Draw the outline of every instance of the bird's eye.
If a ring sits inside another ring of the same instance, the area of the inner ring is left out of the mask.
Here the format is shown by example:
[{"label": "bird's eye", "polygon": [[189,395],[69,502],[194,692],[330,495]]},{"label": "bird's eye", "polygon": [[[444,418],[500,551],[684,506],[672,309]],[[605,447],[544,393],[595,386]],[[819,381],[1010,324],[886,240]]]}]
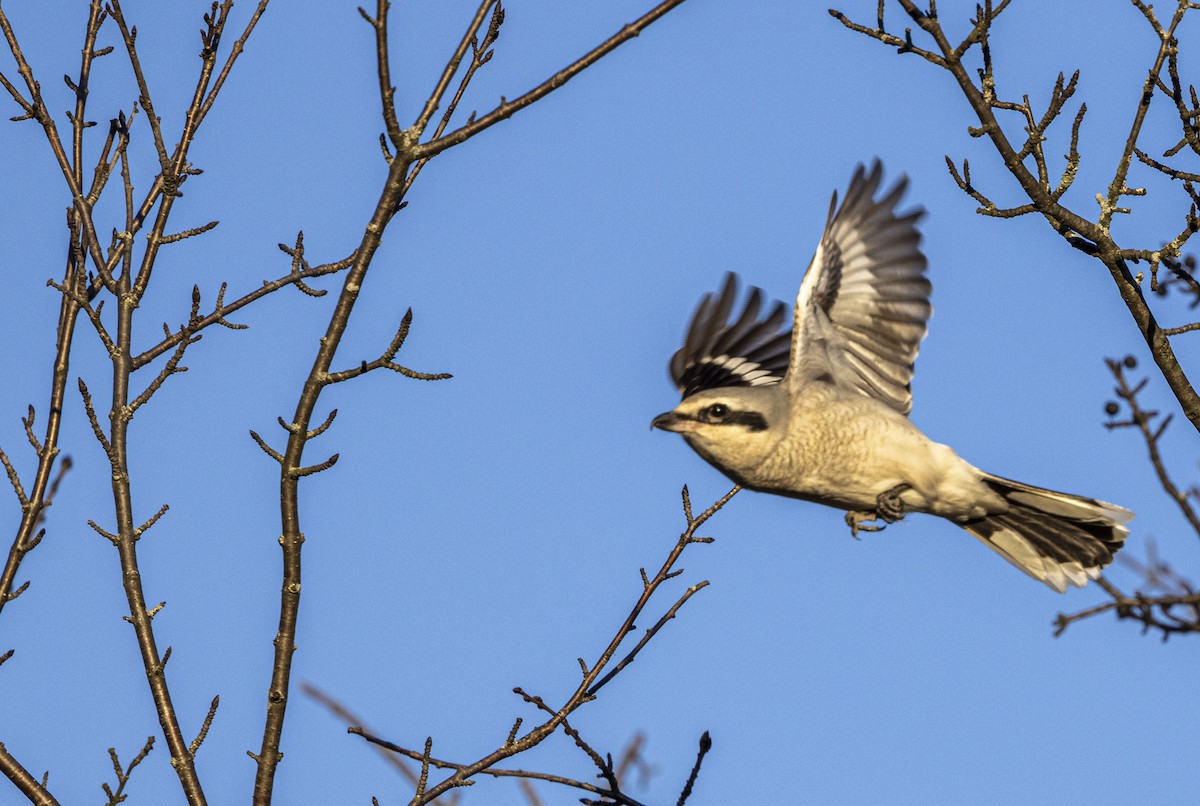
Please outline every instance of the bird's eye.
[{"label": "bird's eye", "polygon": [[728,417],[730,413],[729,407],[722,403],[717,403],[705,408],[706,419],[716,422],[720,422]]}]

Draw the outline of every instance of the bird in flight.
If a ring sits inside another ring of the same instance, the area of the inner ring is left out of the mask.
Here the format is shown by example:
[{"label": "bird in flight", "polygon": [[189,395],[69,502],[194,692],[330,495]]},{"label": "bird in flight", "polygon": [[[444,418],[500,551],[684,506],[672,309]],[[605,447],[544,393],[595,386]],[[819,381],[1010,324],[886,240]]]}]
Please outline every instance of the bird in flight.
[{"label": "bird in flight", "polygon": [[740,313],[731,318],[738,295],[737,275],[728,274],[719,293],[705,295],[693,316],[682,348],[670,359],[670,374],[683,399],[676,408],[655,418],[651,426],[679,433],[697,453],[736,483],[750,489],[808,500],[845,510],[852,533],[878,530],[911,512],[928,513],[954,522],[1023,571],[1059,592],[1097,578],[1123,544],[1133,512],[1099,500],[1035,487],[983,472],[959,457],[951,448],[928,439],[909,419],[914,362],[932,310],[917,222],[925,212],[919,208],[900,213],[896,209],[908,185],[905,177],[883,192],[881,164],[876,160],[869,168],[857,167],[842,205],[834,193],[825,230],[798,292],[790,333],[785,325],[786,307],[779,301],[762,316],[762,291],[752,287]]}]

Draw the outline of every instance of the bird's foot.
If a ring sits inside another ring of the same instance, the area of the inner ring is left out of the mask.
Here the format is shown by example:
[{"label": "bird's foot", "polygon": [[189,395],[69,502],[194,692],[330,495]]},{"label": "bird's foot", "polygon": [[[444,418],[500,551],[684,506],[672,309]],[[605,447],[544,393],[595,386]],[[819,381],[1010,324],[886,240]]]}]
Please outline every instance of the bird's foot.
[{"label": "bird's foot", "polygon": [[879,518],[888,523],[892,523],[903,518],[909,511],[908,505],[900,497],[903,493],[911,489],[911,485],[902,483],[878,495],[876,503],[876,512]]},{"label": "bird's foot", "polygon": [[[878,532],[883,530],[887,524],[893,523],[903,518],[909,511],[908,505],[900,497],[903,493],[911,489],[910,485],[902,483],[880,494],[876,500],[876,509],[872,511],[855,511],[847,512],[845,519],[851,530],[851,536],[858,540],[858,532]],[[883,523],[869,523],[873,521],[883,521]]]},{"label": "bird's foot", "polygon": [[876,532],[881,531],[885,528],[886,524],[871,524],[868,522],[879,520],[877,513],[872,511],[851,511],[846,513],[845,520],[851,531],[851,536],[857,540],[859,532]]}]

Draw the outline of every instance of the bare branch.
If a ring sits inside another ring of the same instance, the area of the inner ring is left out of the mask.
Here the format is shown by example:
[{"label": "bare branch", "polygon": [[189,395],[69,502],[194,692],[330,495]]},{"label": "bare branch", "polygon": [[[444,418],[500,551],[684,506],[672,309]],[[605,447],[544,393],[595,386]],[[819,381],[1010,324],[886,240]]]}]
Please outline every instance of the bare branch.
[{"label": "bare branch", "polygon": [[40,782],[35,778],[12,756],[3,743],[0,743],[0,773],[4,774],[29,801],[36,806],[58,806],[58,802],[45,787],[45,782]]},{"label": "bare branch", "polygon": [[[1138,393],[1145,385],[1145,380],[1131,388],[1126,378],[1124,370],[1136,368],[1136,361],[1131,355],[1120,361],[1106,358],[1106,363],[1117,384],[1115,391],[1118,398],[1124,401],[1130,412],[1129,419],[1124,421],[1110,420],[1104,425],[1111,430],[1122,427],[1135,426],[1141,434],[1149,452],[1149,458],[1164,491],[1176,504],[1196,534],[1200,537],[1200,516],[1192,506],[1188,493],[1179,489],[1170,477],[1159,449],[1159,441],[1171,417],[1165,418],[1159,425],[1154,422],[1158,416],[1158,412],[1143,410],[1137,398]],[[1114,402],[1106,406],[1111,418],[1120,410]]]},{"label": "bare branch", "polygon": [[[626,796],[589,783],[555,775],[526,770],[489,767],[473,774],[481,774],[496,778],[512,777],[546,781],[593,793],[611,799],[612,803],[624,806],[644,806]],[[407,749],[369,733],[359,727],[350,727],[347,732],[354,735],[359,735],[369,743],[420,762],[425,757],[424,753]],[[456,763],[428,755],[428,763],[433,767],[440,769],[453,770],[460,773],[468,769],[470,765]],[[458,786],[469,786],[474,782],[465,778]],[[426,792],[422,803],[428,803],[429,792]]]},{"label": "bare branch", "polygon": [[[1107,612],[1114,612],[1120,620],[1133,620],[1143,624],[1143,633],[1156,629],[1165,642],[1171,635],[1200,632],[1200,592],[1155,596],[1150,596],[1139,592],[1132,595],[1125,594],[1102,576],[1097,583],[1112,597],[1111,601],[1071,614],[1059,614],[1056,618],[1054,636],[1059,636],[1073,623]],[[1179,610],[1184,610],[1185,616],[1178,615]]]},{"label": "bare branch", "polygon": [[269,4],[269,0],[259,0],[255,9],[243,32],[234,43],[222,69],[213,83],[211,88],[195,115],[195,123],[197,127],[209,112],[233,67],[238,58],[244,50],[246,44],[255,27]]},{"label": "bare branch", "polygon": [[88,418],[95,436],[100,443],[106,454],[111,453],[111,444],[101,429],[92,403],[92,399],[87,387],[82,378],[78,378],[78,385]]},{"label": "bare branch", "polygon": [[[1010,173],[1017,180],[1031,203],[1000,211],[972,187],[968,176],[959,176],[951,164],[951,172],[959,186],[980,202],[982,214],[1009,217],[1035,211],[1042,214],[1057,233],[1075,248],[1100,260],[1105,265],[1165,380],[1194,427],[1200,430],[1200,398],[1179,363],[1166,332],[1159,326],[1127,262],[1158,250],[1125,250],[1115,242],[1109,229],[1113,215],[1129,210],[1118,203],[1123,196],[1143,194],[1145,190],[1128,186],[1127,176],[1151,99],[1164,86],[1160,75],[1178,46],[1173,34],[1190,3],[1178,4],[1168,24],[1160,24],[1151,12],[1146,14],[1160,42],[1141,94],[1122,155],[1106,194],[1099,194],[1100,213],[1094,222],[1061,204],[1061,198],[1074,179],[1079,166],[1078,139],[1085,108],[1081,106],[1072,128],[1070,149],[1058,187],[1051,188],[1041,148],[1045,130],[1062,109],[1067,98],[1074,92],[1076,82],[1057,81],[1046,113],[1039,121],[1034,117],[1027,98],[1021,104],[998,100],[988,37],[991,24],[1008,3],[993,4],[992,0],[980,4],[971,34],[957,47],[951,45],[935,13],[927,13],[910,0],[897,0],[906,13],[933,41],[933,62],[951,74],[982,125],[969,131],[972,136],[988,137]],[[909,49],[910,34],[903,40],[884,31],[881,10],[877,29],[850,23],[839,11],[830,12],[851,29],[903,51]],[[1014,147],[995,115],[996,109],[1016,111],[1025,118],[1026,142],[1020,149]],[[984,65],[978,72],[978,85],[961,60],[976,43],[981,47]],[[1193,215],[1189,213],[1187,227],[1167,245],[1170,250],[1176,249],[1194,232]],[[1032,153],[1037,168],[1032,172],[1022,160]]]},{"label": "bare branch", "polygon": [[193,299],[193,305],[188,325],[181,328],[182,338],[177,342],[175,351],[149,385],[128,405],[128,416],[132,416],[135,411],[150,400],[168,378],[175,374],[186,372],[188,367],[178,366],[187,348],[201,339],[202,335],[192,335],[192,328],[198,320],[197,314],[200,297],[198,289],[194,288]]},{"label": "bare branch", "polygon": [[[349,726],[353,725],[364,726],[365,722],[352,712],[343,704],[328,694],[309,683],[302,683],[300,687],[302,693],[312,698]],[[393,752],[377,744],[373,746],[380,757],[397,771],[411,784],[415,787],[418,782],[418,775]],[[447,806],[456,806],[458,799],[457,794],[453,794],[446,799]],[[360,727],[365,733],[369,734],[374,732],[364,727]]]},{"label": "bare branch", "polygon": [[448,379],[453,376],[445,372],[433,374],[418,372],[398,364],[392,360],[407,338],[412,319],[412,311],[410,307],[403,317],[395,335],[380,358],[370,362],[362,361],[359,367],[349,370],[327,374],[324,379],[324,383],[331,384],[343,382],[377,369],[387,369],[416,380],[437,380]]},{"label": "bare branch", "polygon": [[101,527],[93,520],[89,519],[86,524],[101,536],[110,541],[114,546],[119,545],[119,540],[118,536],[105,530]]},{"label": "bare branch", "polygon": [[[650,25],[684,2],[684,0],[665,0],[638,19],[624,27],[588,53],[541,84],[512,101],[504,101],[491,112],[445,135],[415,147],[411,155],[414,160],[427,159],[449,148],[464,142],[480,132],[510,117],[518,111],[536,102],[567,83],[574,77],[626,42],[636,37]],[[488,4],[485,0],[485,5],[481,6],[480,15],[485,11]]]},{"label": "bare branch", "polygon": [[102,302],[97,306],[93,307],[87,297],[86,293],[80,293],[64,284],[60,284],[52,280],[48,280],[47,285],[65,296],[87,315],[103,345],[107,353],[111,356],[117,348],[101,319]]},{"label": "bare branch", "polygon": [[106,806],[116,806],[126,800],[127,796],[124,791],[133,770],[150,754],[155,742],[155,736],[149,736],[139,752],[127,767],[123,767],[114,748],[110,747],[108,750],[117,780],[117,786],[115,790],[106,783],[101,785],[108,798]]},{"label": "bare branch", "polygon": [[121,35],[139,91],[139,103],[144,110],[152,133],[154,145],[157,152],[161,169],[165,173],[170,169],[170,159],[167,153],[161,129],[161,120],[155,112],[147,83],[136,48],[136,26],[131,27],[127,24],[119,0],[108,0],[110,15],[119,28]]},{"label": "bare branch", "polygon": [[945,67],[945,59],[930,51],[915,47],[911,38],[911,29],[906,29],[904,39],[888,33],[882,29],[882,12],[880,12],[880,26],[877,30],[853,22],[842,13],[833,9],[829,9],[829,14],[847,28],[875,39],[886,45],[897,48],[898,53],[913,53],[938,66]]},{"label": "bare branch", "polygon": [[[196,320],[187,333],[196,334],[216,323],[234,329],[243,329],[243,325],[234,325],[225,320],[226,316],[265,296],[292,284],[311,296],[322,296],[327,292],[309,288],[302,280],[328,275],[345,270],[352,263],[354,256],[313,267],[304,262],[302,256],[293,264],[293,269],[288,275],[269,282],[264,281],[261,287],[228,304],[222,302],[225,283],[218,295],[217,304],[213,312]],[[133,361],[134,368],[138,369],[177,345],[185,337],[182,329],[135,357]],[[280,243],[280,248],[289,254],[294,252]]]},{"label": "bare branch", "polygon": [[[331,410],[324,422],[314,429],[306,431],[306,439],[310,440],[319,436],[327,430],[333,422],[337,415],[338,411],[336,408]],[[276,418],[281,426],[286,432],[293,433],[299,429],[293,424],[288,424],[280,417]]]},{"label": "bare branch", "polygon": [[[363,8],[358,8],[359,13],[374,29],[376,40],[377,74],[379,81],[382,114],[385,122],[386,135],[397,148],[403,147],[403,135],[396,114],[394,99],[395,95],[395,88],[392,84],[389,65],[390,53],[388,42],[388,21],[390,6],[389,0],[377,0],[375,17],[371,17]],[[386,142],[381,134],[381,144],[387,156]]]},{"label": "bare branch", "polygon": [[[489,26],[482,43],[477,42],[475,34],[480,18],[476,18],[468,32],[470,38],[469,43],[472,50],[472,59],[460,82],[453,98],[446,108],[431,138],[435,140],[443,135],[453,116],[464,93],[478,69],[490,60],[493,54],[491,48],[497,39],[505,17],[505,12],[499,0],[494,0]],[[430,158],[416,160],[405,182],[405,191],[409,189]],[[417,133],[417,139],[424,133],[424,126]],[[461,59],[462,54],[458,53],[455,57]]]},{"label": "bare branch", "polygon": [[[696,531],[723,507],[741,488],[737,485],[698,516],[693,516],[687,488],[683,489],[683,503],[687,526],[658,572],[643,589],[636,603],[595,664],[590,667],[581,662],[585,673],[575,691],[561,708],[554,710],[538,697],[528,694],[518,687],[514,691],[548,715],[548,719],[521,737],[510,736],[501,746],[486,756],[470,764],[438,763],[431,758],[430,763],[454,770],[453,774],[426,792],[426,799],[430,800],[456,787],[468,784],[475,774],[513,774],[524,777],[551,779],[525,772],[490,772],[497,762],[518,754],[538,744],[562,726],[569,735],[572,731],[567,724],[568,717],[582,705],[595,699],[595,693],[621,669],[628,665],[649,639],[644,637],[612,673],[602,676],[618,648],[633,630],[645,607],[662,584],[677,575],[674,566],[685,549],[691,544],[711,542],[712,538],[696,536]],[[648,632],[650,636],[657,633],[691,595],[709,583],[704,582],[692,587]],[[607,779],[612,773],[612,765],[589,748],[577,736],[573,736],[580,747],[585,749]],[[600,792],[622,804],[633,802],[619,793],[613,776],[608,792]],[[368,736],[360,729],[351,728],[351,732],[358,733],[373,742],[413,757],[411,752]],[[554,779],[560,783],[574,784],[570,782]]]},{"label": "bare branch", "polygon": [[[602,678],[588,691],[589,695],[593,696],[607,683],[629,664],[633,661],[641,650],[666,623],[675,617],[679,609],[697,592],[707,586],[710,582],[704,581],[689,587],[670,609],[648,630],[644,634],[635,647],[607,674]],[[676,574],[671,574],[667,578],[673,578]]]},{"label": "bare branch", "polygon": [[[499,2],[497,0],[482,0],[464,35],[423,107],[410,132],[418,138],[423,134],[434,114],[439,107],[442,99],[459,67],[466,52],[485,20],[491,7]],[[412,144],[393,141],[398,149]]]},{"label": "bare branch", "polygon": [[[283,561],[279,624],[274,644],[274,656],[261,749],[255,756],[258,765],[254,793],[254,806],[267,806],[271,800],[288,697],[300,603],[302,530],[298,497],[298,477],[330,467],[337,455],[321,465],[302,469],[302,459],[313,414],[323,389],[328,385],[331,367],[385,229],[403,204],[409,172],[416,160],[427,159],[485,129],[552,92],[684,1],[666,0],[589,53],[512,103],[502,101],[499,108],[445,136],[417,145],[493,1],[483,0],[464,38],[424,106],[413,128],[406,131],[388,168],[387,177],[369,222],[365,226],[310,372],[299,395],[281,465],[280,490]],[[471,775],[553,733],[559,723],[553,720],[534,730],[536,741],[526,736],[425,791],[423,798],[427,802],[469,781]],[[579,705],[594,678],[582,681],[572,701]],[[378,75],[382,95],[390,100],[390,75]],[[386,10],[386,5],[377,8],[377,22]],[[392,343],[403,341],[400,330]],[[590,674],[599,674],[601,667],[596,666]],[[376,63],[386,65],[386,55]]]}]

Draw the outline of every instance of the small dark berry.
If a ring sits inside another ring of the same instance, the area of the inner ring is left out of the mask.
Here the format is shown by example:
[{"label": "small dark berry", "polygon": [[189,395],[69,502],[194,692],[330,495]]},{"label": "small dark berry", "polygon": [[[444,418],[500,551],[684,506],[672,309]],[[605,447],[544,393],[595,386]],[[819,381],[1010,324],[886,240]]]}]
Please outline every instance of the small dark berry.
[{"label": "small dark berry", "polygon": [[1124,358],[1124,362],[1125,367],[1129,369],[1133,369],[1137,367],[1137,362],[1136,358],[1132,355],[1128,355]]},{"label": "small dark berry", "polygon": [[1111,417],[1115,416],[1119,411],[1119,407],[1117,403],[1112,401],[1110,401],[1105,404],[1104,410],[1107,415]]}]

